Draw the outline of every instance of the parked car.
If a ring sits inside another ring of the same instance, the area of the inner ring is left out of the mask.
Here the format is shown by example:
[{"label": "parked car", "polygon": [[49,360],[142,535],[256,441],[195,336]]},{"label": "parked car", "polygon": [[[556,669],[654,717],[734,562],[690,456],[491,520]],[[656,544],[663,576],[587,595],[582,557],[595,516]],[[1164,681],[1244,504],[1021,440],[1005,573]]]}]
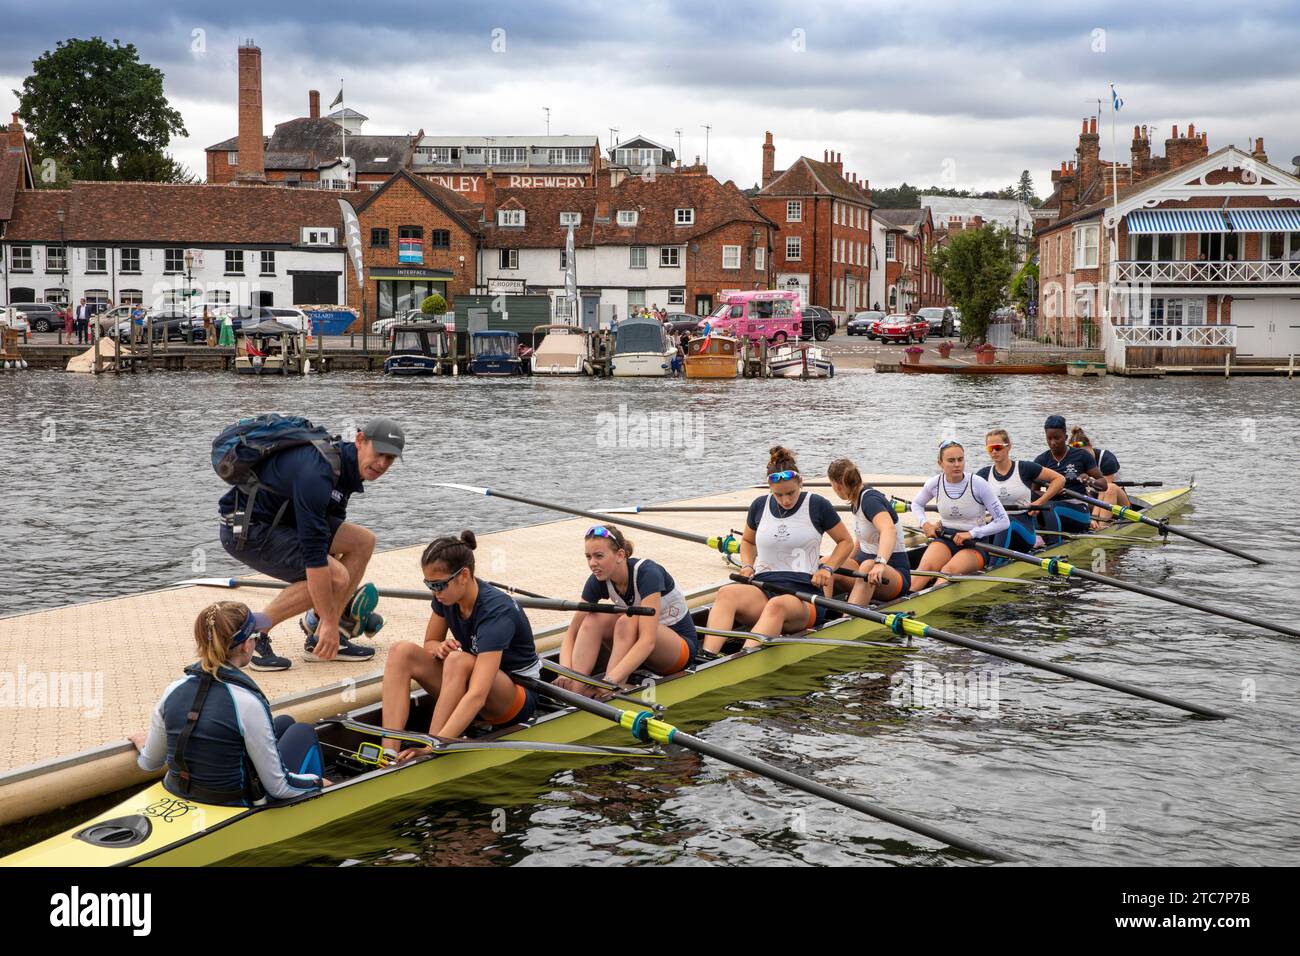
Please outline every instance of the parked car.
[{"label": "parked car", "polygon": [[781,290],[758,290],[754,291],[730,291],[721,294],[722,301],[710,318],[712,330],[757,342],[762,338],[778,346],[799,336],[802,326],[801,309],[798,292]]},{"label": "parked car", "polygon": [[29,333],[31,329],[30,323],[24,311],[20,311],[17,307],[0,308],[0,325],[24,334]]},{"label": "parked car", "polygon": [[833,335],[837,327],[837,322],[834,316],[828,309],[817,306],[808,305],[802,307],[802,324],[800,338],[805,339],[814,338],[818,341],[825,341]]},{"label": "parked car", "polygon": [[928,325],[926,320],[916,315],[902,314],[892,314],[885,317],[879,328],[879,337],[882,342],[896,342],[907,344],[914,342],[924,342],[928,333]]},{"label": "parked car", "polygon": [[[263,306],[235,306],[225,305],[215,312],[209,311],[209,316],[215,324],[223,324],[226,317],[230,317],[233,330],[237,332],[246,324],[255,325],[264,321],[275,321],[277,317],[272,314],[272,308]],[[203,330],[202,321],[202,314],[201,309],[197,316],[191,315],[191,321],[201,336]]]},{"label": "parked car", "polygon": [[129,316],[121,321],[105,332],[108,336],[128,342],[134,337],[138,341],[146,341],[146,336],[151,333],[153,341],[179,341],[189,344],[202,343],[204,335],[201,320],[196,323],[187,313],[180,311],[146,311],[143,325],[137,326],[133,337],[132,329],[133,318]]},{"label": "parked car", "polygon": [[700,316],[687,313],[675,312],[669,312],[664,325],[666,330],[673,336],[679,336],[683,332],[695,332],[699,330],[705,319]]},{"label": "parked car", "polygon": [[32,330],[39,332],[57,331],[63,329],[65,312],[55,303],[10,303],[3,308],[13,308],[25,316]]},{"label": "parked car", "polygon": [[875,338],[876,332],[875,327],[879,321],[885,319],[885,313],[881,311],[864,311],[856,314],[846,325],[846,334],[851,335],[865,335],[869,338]]},{"label": "parked car", "polygon": [[[122,305],[106,310],[98,314],[98,320],[101,334],[112,334],[112,330],[122,323],[131,318],[133,312],[141,306],[127,305]],[[168,309],[167,311],[180,311]]]},{"label": "parked car", "polygon": [[310,326],[310,320],[304,311],[300,309],[287,307],[268,307],[276,322],[298,331],[307,331]]},{"label": "parked car", "polygon": [[927,307],[919,310],[918,315],[926,321],[929,333],[941,336],[952,336],[954,329],[954,319],[952,309],[947,307]]}]

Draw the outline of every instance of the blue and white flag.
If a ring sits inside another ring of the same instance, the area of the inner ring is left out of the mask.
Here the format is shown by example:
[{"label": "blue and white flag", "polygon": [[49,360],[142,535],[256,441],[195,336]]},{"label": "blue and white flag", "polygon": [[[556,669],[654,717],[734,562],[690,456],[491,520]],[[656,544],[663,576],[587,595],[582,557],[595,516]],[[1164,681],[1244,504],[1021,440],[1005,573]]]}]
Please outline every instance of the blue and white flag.
[{"label": "blue and white flag", "polygon": [[1112,102],[1113,112],[1118,112],[1123,107],[1124,101],[1118,95],[1113,84],[1111,84]]}]

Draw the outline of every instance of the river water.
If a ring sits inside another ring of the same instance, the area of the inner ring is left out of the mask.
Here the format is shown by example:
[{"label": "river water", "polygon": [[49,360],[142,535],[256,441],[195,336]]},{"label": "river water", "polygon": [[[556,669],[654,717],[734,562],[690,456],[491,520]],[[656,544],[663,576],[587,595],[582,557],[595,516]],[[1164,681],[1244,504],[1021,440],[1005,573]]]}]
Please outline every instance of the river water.
[{"label": "river water", "polygon": [[[590,504],[647,503],[721,491],[761,480],[770,443],[790,445],[810,473],[847,453],[867,472],[930,473],[938,440],[955,433],[978,464],[985,429],[1005,425],[1026,457],[1041,450],[1041,421],[1057,411],[1117,452],[1129,479],[1200,483],[1188,526],[1268,558],[1266,568],[1188,543],[1136,546],[1111,554],[1110,574],[1295,622],[1300,521],[1277,497],[1293,488],[1300,469],[1295,383],[1280,379],[1179,378],[1147,380],[1012,377],[1001,380],[847,373],[827,382],[391,380],[359,373],[276,381],[197,373],[91,377],[31,371],[0,376],[3,421],[0,613],[13,613],[161,586],[192,575],[194,548],[204,548],[210,573],[236,569],[215,541],[214,511],[222,487],[206,460],[212,435],[235,418],[264,411],[299,413],[338,430],[380,413],[407,425],[408,457],[350,509],[390,549],[468,527],[489,531],[545,520],[542,512],[491,499],[439,493],[435,481],[495,484],[545,498]],[[934,623],[1231,712],[1233,720],[1213,722],[956,648],[926,644],[906,665],[970,677],[993,698],[903,707],[881,666],[839,651],[673,710],[673,720],[711,740],[1042,863],[1293,864],[1299,837],[1300,641],[1114,590],[1082,585],[1065,598],[1047,585],[1033,585],[933,618]],[[680,750],[662,761],[604,765],[530,757],[446,792],[383,808],[241,860],[248,863],[375,864],[963,864],[968,859],[875,821],[815,801]],[[643,447],[640,415],[660,416],[655,447]]]}]

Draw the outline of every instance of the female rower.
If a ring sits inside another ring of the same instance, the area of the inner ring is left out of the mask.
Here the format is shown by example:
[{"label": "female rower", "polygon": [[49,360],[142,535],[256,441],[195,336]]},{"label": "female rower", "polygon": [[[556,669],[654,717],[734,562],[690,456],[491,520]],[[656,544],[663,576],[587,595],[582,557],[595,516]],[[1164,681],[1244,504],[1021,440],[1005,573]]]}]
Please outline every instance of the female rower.
[{"label": "female rower", "polygon": [[829,464],[828,475],[833,491],[842,499],[849,502],[853,520],[856,549],[852,557],[842,563],[849,570],[865,571],[868,579],[853,578],[849,602],[866,607],[874,598],[885,601],[900,597],[910,586],[910,568],[907,551],[897,514],[888,499],[877,489],[864,485],[858,467],[847,458],[840,458]]},{"label": "female rower", "polygon": [[265,628],[266,622],[240,602],[222,601],[206,607],[195,621],[194,634],[199,660],[184,669],[185,676],[167,687],[152,716],[149,732],[130,736],[139,750],[138,765],[148,772],[168,767],[162,785],[173,795],[192,801],[223,806],[251,806],[265,802],[267,797],[282,801],[318,791],[331,783],[323,777],[323,762],[315,729],[284,714],[272,719],[269,703],[257,684],[240,670],[248,665],[254,654],[253,636]]},{"label": "female rower", "polygon": [[[410,681],[414,680],[437,700],[427,733],[440,738],[458,738],[478,719],[496,727],[528,720],[536,710],[536,693],[513,681],[512,676],[537,677],[542,671],[530,624],[522,609],[503,591],[474,577],[476,538],[468,529],[458,537],[439,537],[426,548],[420,560],[425,585],[433,593],[432,610],[421,647],[404,641],[389,652],[383,679],[383,726],[405,729],[410,707]],[[399,761],[430,752],[429,746],[403,751]],[[396,742],[385,738],[384,747],[395,752]]]},{"label": "female rower", "polygon": [[[1048,450],[1035,458],[1035,463],[1055,471],[1065,477],[1064,490],[1089,495],[1107,490],[1109,484],[1101,472],[1094,456],[1083,448],[1071,448],[1067,440],[1066,421],[1061,415],[1052,415],[1046,419],[1044,426]],[[1085,534],[1091,527],[1090,506],[1071,498],[1055,501],[1052,508],[1039,512],[1039,525],[1046,531]]]},{"label": "female rower", "polygon": [[[988,557],[971,543],[978,538],[1005,548],[1010,536],[1010,521],[997,495],[985,479],[965,471],[964,446],[953,440],[946,440],[939,447],[939,473],[927,481],[912,501],[912,512],[928,538],[932,539],[913,574],[910,590],[914,592],[930,586],[943,586],[947,581],[922,572],[940,572],[945,575],[971,574],[1000,563],[1000,558]],[[938,505],[938,519],[927,519],[925,507],[932,499]]]},{"label": "female rower", "polygon": [[[990,484],[1008,514],[1011,524],[1011,537],[1009,547],[1024,551],[1030,551],[1041,545],[1036,526],[1036,517],[1040,510],[1051,507],[1051,501],[1065,484],[1064,476],[1035,462],[1011,459],[1011,441],[1006,429],[993,429],[986,434],[986,449],[993,464],[980,469],[976,474]],[[1047,489],[1036,497],[1032,489],[1034,482],[1045,484]],[[1054,540],[1050,544],[1054,545],[1062,542]]]},{"label": "female rower", "polygon": [[[631,616],[577,612],[570,622],[560,652],[560,665],[587,675],[593,674],[602,645],[610,650],[603,678],[611,683],[624,684],[635,671],[643,667],[661,675],[679,672],[692,663],[698,650],[698,637],[683,594],[665,568],[650,559],[632,557],[633,545],[614,525],[596,525],[586,531],[584,549],[591,574],[582,590],[582,601],[595,603],[606,597],[617,607],[639,605],[655,609],[654,616]],[[591,695],[597,688],[572,679],[559,678],[556,683],[561,687]]]},{"label": "female rower", "polygon": [[[1107,479],[1108,487],[1095,496],[1111,505],[1119,504],[1127,507],[1131,503],[1125,491],[1118,483],[1122,479],[1120,473],[1120,464],[1117,457],[1112,451],[1095,448],[1082,428],[1074,425],[1071,430],[1069,444],[1071,448],[1082,448],[1094,456],[1101,474]],[[1094,508],[1094,525],[1098,526],[1111,520],[1113,515],[1101,508]]]},{"label": "female rower", "polygon": [[[821,589],[829,596],[833,587],[832,569],[841,566],[853,551],[853,539],[831,502],[819,495],[805,492],[793,452],[778,445],[770,449],[767,480],[770,493],[756,498],[749,509],[740,550],[742,574],[748,573],[754,583],[726,585],[720,589],[708,617],[709,629],[731,630],[736,624],[751,626],[756,635],[775,637],[812,628],[826,620],[826,610],[791,595],[769,594],[761,587],[764,581],[807,590]],[[704,652],[715,656],[726,642],[724,636],[706,636],[703,643]],[[830,534],[835,546],[828,563],[819,562],[823,534]]]}]

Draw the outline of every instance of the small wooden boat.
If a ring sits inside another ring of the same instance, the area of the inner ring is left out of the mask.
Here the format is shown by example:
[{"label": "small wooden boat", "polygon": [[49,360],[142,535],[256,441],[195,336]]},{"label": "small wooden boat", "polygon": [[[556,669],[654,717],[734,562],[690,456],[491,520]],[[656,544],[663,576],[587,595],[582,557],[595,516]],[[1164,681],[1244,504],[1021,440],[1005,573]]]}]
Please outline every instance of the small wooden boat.
[{"label": "small wooden boat", "polygon": [[1009,365],[940,365],[899,363],[899,369],[904,372],[918,374],[946,374],[997,375],[1066,374],[1067,367],[1063,364]]},{"label": "small wooden boat", "polygon": [[470,372],[475,375],[494,376],[508,376],[524,374],[523,360],[518,355],[518,336],[515,332],[502,330],[472,332],[470,344],[471,351]]},{"label": "small wooden boat", "polygon": [[671,372],[671,364],[676,351],[663,325],[655,319],[643,318],[633,318],[619,323],[615,335],[614,354],[611,368],[614,377],[667,377]]},{"label": "small wooden boat", "polygon": [[740,374],[741,362],[739,340],[732,336],[720,333],[689,339],[685,361],[685,377],[691,379],[734,379]]},{"label": "small wooden boat", "polygon": [[834,364],[828,352],[821,347],[805,344],[780,346],[769,354],[768,363],[771,377],[798,378],[828,378],[834,375]]},{"label": "small wooden boat", "polygon": [[417,322],[398,325],[391,330],[390,354],[384,361],[384,373],[400,376],[426,376],[440,374],[442,365],[449,352],[445,326],[437,322]]},{"label": "small wooden boat", "polygon": [[542,335],[530,358],[532,374],[565,375],[593,374],[594,345],[591,332],[578,326],[559,324],[549,324],[533,327],[534,342]]},{"label": "small wooden boat", "polygon": [[237,337],[234,371],[239,374],[266,375],[298,374],[302,371],[305,358],[304,333],[275,321],[264,321],[254,325],[243,325]]}]

